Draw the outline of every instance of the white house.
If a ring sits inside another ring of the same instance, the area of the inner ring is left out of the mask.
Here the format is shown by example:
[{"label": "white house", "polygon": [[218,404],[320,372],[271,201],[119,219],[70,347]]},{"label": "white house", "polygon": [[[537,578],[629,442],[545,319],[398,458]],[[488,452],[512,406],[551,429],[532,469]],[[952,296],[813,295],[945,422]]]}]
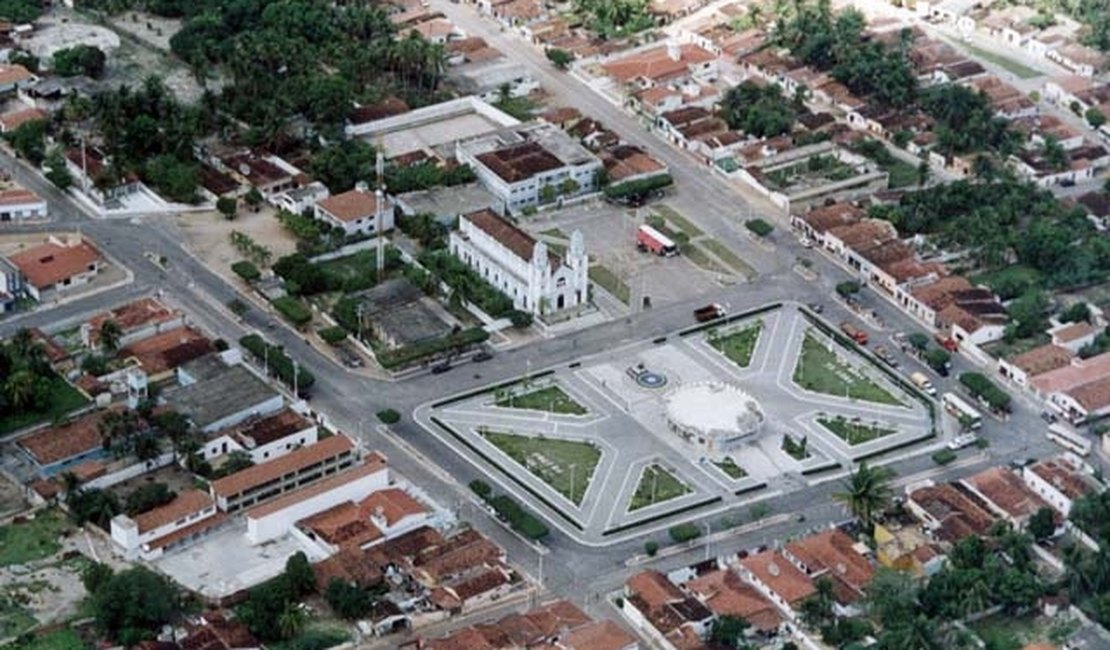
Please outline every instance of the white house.
[{"label": "white house", "polygon": [[314,208],[317,203],[329,197],[330,193],[327,187],[319,181],[314,181],[309,184],[274,195],[269,198],[269,202],[277,208],[298,215]]},{"label": "white house", "polygon": [[598,187],[598,175],[602,167],[601,161],[583,146],[554,125],[543,123],[506,129],[489,135],[458,143],[456,147],[456,157],[460,162],[471,166],[480,182],[502,202],[508,210],[515,211],[595,192]]},{"label": "white house", "polygon": [[361,234],[374,235],[392,230],[394,223],[393,204],[391,200],[368,190],[365,184],[360,183],[355,189],[318,201],[315,206],[315,217],[334,227],[342,228],[347,235]]},{"label": "white house", "polygon": [[226,519],[226,515],[217,512],[215,501],[209,494],[200,490],[192,489],[181,493],[168,503],[132,517],[122,514],[113,517],[110,526],[111,538],[122,555],[129,560],[138,559],[151,560],[161,556],[165,551],[184,544],[201,536]]},{"label": "white house", "polygon": [[453,255],[473,269],[485,280],[511,298],[516,308],[540,315],[580,306],[588,301],[588,260],[582,233],[576,229],[572,235],[570,247],[562,258],[550,252],[544,242],[539,242],[522,230],[489,209],[459,216],[459,229],[450,234],[450,249]]},{"label": "white house", "polygon": [[1070,514],[1070,510],[1074,502],[1081,497],[1103,489],[1094,476],[1093,469],[1074,454],[1066,453],[1056,457],[1043,460],[1023,468],[1022,476],[1028,486],[1056,510],[1066,517]]},{"label": "white house", "polygon": [[0,222],[17,221],[39,219],[45,219],[47,215],[47,203],[34,192],[23,188],[14,187],[8,189],[0,190]]},{"label": "white house", "polygon": [[9,256],[8,261],[17,268],[25,279],[24,287],[28,295],[40,302],[52,294],[87,284],[97,275],[103,263],[100,253],[92,244],[79,235],[61,236],[50,235],[45,243],[21,251]]},{"label": "white house", "polygon": [[5,313],[14,309],[16,298],[20,297],[24,291],[24,284],[22,275],[19,270],[4,258],[0,255],[0,314]]},{"label": "white house", "polygon": [[218,431],[201,446],[197,453],[203,459],[207,460],[236,451],[246,452],[256,464],[281,457],[298,448],[315,444],[318,440],[318,426],[292,409],[287,408],[274,414],[253,418],[237,425]]}]

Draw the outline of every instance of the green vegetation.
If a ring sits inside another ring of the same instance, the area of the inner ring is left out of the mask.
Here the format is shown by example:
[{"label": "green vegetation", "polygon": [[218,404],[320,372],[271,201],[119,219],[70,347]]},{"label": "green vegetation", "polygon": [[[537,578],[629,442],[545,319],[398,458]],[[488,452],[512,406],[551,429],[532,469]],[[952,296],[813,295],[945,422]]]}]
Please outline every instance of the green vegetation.
[{"label": "green vegetation", "polygon": [[710,256],[699,246],[691,243],[679,246],[682,254],[691,262],[697,266],[711,273],[718,274],[724,274],[731,273],[731,270]]},{"label": "green vegetation", "polygon": [[748,367],[763,327],[763,322],[760,320],[735,331],[722,334],[715,330],[711,331],[707,337],[708,343],[714,348],[722,353],[731,361],[741,367]]},{"label": "green vegetation", "polygon": [[725,457],[722,459],[713,461],[713,464],[731,478],[735,480],[741,479],[747,477],[747,472],[734,461],[732,457]]},{"label": "green vegetation", "polygon": [[846,298],[859,293],[861,289],[861,284],[857,281],[844,281],[837,284],[835,288],[838,295]]},{"label": "green vegetation", "polygon": [[393,409],[385,409],[377,412],[376,415],[381,422],[388,425],[395,424],[400,421],[401,417],[400,413]]},{"label": "green vegetation", "polygon": [[249,261],[243,260],[232,264],[231,269],[244,280],[248,282],[252,282],[260,279],[261,273],[255,264]]},{"label": "green vegetation", "polygon": [[43,162],[46,157],[45,137],[47,126],[47,120],[32,120],[21,125],[13,131],[3,134],[3,138],[8,141],[17,154],[37,166]]},{"label": "green vegetation", "polygon": [[127,496],[124,508],[127,515],[132,517],[169,503],[176,498],[177,494],[164,483],[156,482],[152,483],[145,483]]},{"label": "green vegetation", "polygon": [[249,334],[239,339],[239,344],[254,355],[259,360],[263,360],[271,373],[275,374],[282,382],[292,387],[295,381],[299,391],[307,391],[315,382],[315,377],[310,371],[293,362],[281,347],[266,343],[258,334]]},{"label": "green vegetation", "polygon": [[437,278],[453,289],[450,299],[456,306],[460,306],[464,300],[475,305],[484,312],[494,318],[507,317],[514,309],[512,299],[497,289],[465,264],[445,250],[427,251],[419,257],[421,264]]},{"label": "green vegetation", "polygon": [[1044,76],[1042,72],[1021,63],[1010,58],[997,54],[993,51],[973,46],[969,41],[965,40],[959,43],[959,47],[963,48],[979,59],[987,61],[1000,67],[1022,79],[1029,79]]},{"label": "green vegetation", "polygon": [[760,237],[767,237],[773,230],[773,226],[769,223],[762,219],[756,218],[745,221],[745,227],[754,234]]},{"label": "green vegetation", "polygon": [[55,74],[64,77],[70,77],[82,75],[96,79],[100,79],[104,75],[106,63],[106,56],[104,52],[94,46],[80,44],[55,51],[53,55],[53,70]]},{"label": "green vegetation", "polygon": [[878,104],[897,108],[910,105],[915,99],[917,88],[916,75],[907,57],[908,42],[912,37],[907,33],[896,45],[888,46],[881,40],[866,38],[863,33],[867,21],[857,9],[847,9],[834,13],[827,2],[809,2],[801,1],[781,12],[772,34],[776,43],[789,49],[793,55],[805,63],[830,74],[857,95],[865,97]]},{"label": "green vegetation", "polygon": [[295,326],[300,327],[306,324],[312,320],[312,313],[310,309],[299,300],[292,296],[282,296],[271,301],[275,309],[287,320]]},{"label": "green vegetation", "polygon": [[881,141],[869,138],[860,141],[854,146],[855,151],[868,158],[877,164],[889,174],[888,188],[895,189],[920,183],[923,179],[918,167],[906,162],[892,154]]},{"label": "green vegetation", "polygon": [[232,231],[229,235],[229,240],[239,253],[248,258],[255,264],[259,266],[264,266],[268,264],[272,257],[272,252],[267,248],[254,241],[250,236],[238,231]]},{"label": "green vegetation", "polygon": [[343,328],[339,326],[329,326],[331,327],[322,328],[316,331],[319,337],[330,345],[337,345],[347,339],[347,331]]},{"label": "green vegetation", "polygon": [[574,55],[566,50],[555,48],[547,48],[545,51],[548,60],[560,70],[566,70],[574,60]]},{"label": "green vegetation", "polygon": [[955,451],[946,448],[935,452],[931,457],[933,461],[939,465],[947,465],[956,460],[958,456]]},{"label": "green vegetation", "polygon": [[291,639],[271,643],[266,646],[272,650],[326,650],[349,642],[353,639],[351,632],[347,628],[323,622],[307,622],[304,629]]},{"label": "green vegetation", "polygon": [[693,491],[692,489],[673,474],[658,464],[652,464],[643,470],[635,492],[632,497],[628,510],[630,512],[680,497]]},{"label": "green vegetation", "polygon": [[9,433],[34,424],[61,418],[86,404],[87,400],[74,388],[54,372],[45,356],[42,345],[34,340],[29,330],[21,329],[9,340],[0,344],[0,434]]},{"label": "green vegetation", "polygon": [[580,504],[587,490],[595,469],[601,458],[601,453],[597,446],[591,443],[492,431],[481,429],[480,434],[489,442],[526,469],[575,504]]},{"label": "green vegetation", "polygon": [[0,594],[0,639],[12,638],[20,635],[37,625],[36,619],[22,606],[16,601],[15,597]]},{"label": "green vegetation", "polygon": [[[312,262],[303,254],[297,253],[283,257],[273,265],[274,272],[285,280],[287,290],[293,295],[312,295],[328,291],[349,293],[363,290],[374,286],[379,282],[375,250],[363,250],[349,255],[320,262]],[[391,246],[387,246],[384,266],[387,273],[403,267],[400,252]]]},{"label": "green vegetation", "polygon": [[402,193],[428,189],[439,186],[453,186],[473,182],[476,178],[472,169],[469,165],[462,164],[447,168],[442,166],[436,162],[427,162],[409,166],[396,166],[388,167],[385,174],[385,182],[391,194]]},{"label": "green vegetation", "polygon": [[653,20],[649,10],[647,0],[574,0],[574,12],[583,19],[588,28],[604,39],[617,38],[631,35],[654,26]]},{"label": "green vegetation", "polygon": [[855,420],[849,420],[842,416],[837,416],[833,418],[817,418],[818,423],[851,445],[858,445],[896,433],[896,429],[873,425],[868,425]]},{"label": "green vegetation", "polygon": [[766,184],[773,189],[785,190],[794,185],[802,179],[822,179],[829,182],[836,182],[846,180],[856,175],[856,171],[854,167],[839,160],[836,156],[829,154],[820,154],[811,156],[801,161],[776,168],[765,173]]},{"label": "green vegetation", "polygon": [[589,412],[585,407],[576,401],[560,387],[556,385],[546,387],[516,395],[510,387],[500,392],[495,403],[499,407],[544,411],[553,413],[575,415],[584,415]]},{"label": "green vegetation", "polygon": [[513,96],[507,93],[507,83],[503,91],[493,105],[500,110],[521,121],[527,121],[533,119],[537,106],[537,104],[527,96],[521,97]]},{"label": "green vegetation", "polygon": [[644,546],[646,555],[653,557],[657,554],[659,545],[658,542],[652,540],[645,542]]},{"label": "green vegetation", "polygon": [[672,527],[668,529],[668,533],[674,543],[682,543],[691,541],[698,538],[702,535],[702,529],[692,523],[684,523]]},{"label": "green vegetation", "polygon": [[797,106],[782,95],[781,87],[777,84],[760,85],[750,81],[745,81],[727,91],[721,103],[721,115],[731,129],[739,130],[753,137],[760,138],[773,137],[791,132],[795,120]]},{"label": "green vegetation", "polygon": [[805,460],[811,455],[808,451],[808,437],[804,436],[799,440],[795,440],[793,436],[789,434],[784,434],[781,449],[790,456],[796,460],[800,461]]},{"label": "green vegetation", "polygon": [[673,184],[673,179],[670,174],[658,174],[645,178],[606,185],[603,190],[606,197],[616,200],[626,199],[631,200],[638,200],[643,198],[655,191],[660,190]]},{"label": "green vegetation", "polygon": [[814,336],[807,332],[793,377],[796,383],[805,390],[877,403],[901,406],[903,403],[876,382],[862,374],[858,369],[838,358],[835,352]]},{"label": "green vegetation", "polygon": [[938,121],[935,130],[937,137],[937,150],[946,155],[961,154],[979,151],[992,151],[1000,155],[1005,156],[1015,152],[1020,141],[1017,135],[1009,129],[1009,120],[995,115],[993,107],[985,94],[981,94],[965,86],[954,84],[939,84],[921,92],[921,109]]},{"label": "green vegetation", "polygon": [[549,529],[543,522],[524,509],[513,499],[506,495],[497,495],[486,499],[487,503],[493,508],[499,518],[508,523],[512,529],[531,540],[541,540],[549,534]]},{"label": "green vegetation", "polygon": [[707,239],[700,243],[707,249],[726,264],[749,279],[754,278],[757,274],[755,270],[731,250],[723,244],[715,239]]},{"label": "green vegetation", "polygon": [[607,267],[600,264],[595,264],[589,267],[588,274],[590,280],[601,287],[617,299],[626,304],[630,302],[630,289],[626,283]]},{"label": "green vegetation", "polygon": [[181,600],[177,588],[167,579],[141,565],[113,575],[110,571],[105,572],[87,573],[82,577],[96,575],[96,580],[83,579],[89,591],[92,611],[98,629],[109,638],[117,640],[122,645],[129,646],[152,636],[165,624],[175,620],[181,612]]},{"label": "green vegetation", "polygon": [[307,629],[308,618],[298,602],[316,590],[315,574],[304,552],[298,552],[287,559],[283,573],[249,590],[246,600],[236,609],[240,618],[257,638],[270,646],[277,641],[288,641],[296,639]]},{"label": "green vegetation", "polygon": [[884,511],[892,502],[893,494],[890,482],[894,475],[892,471],[883,467],[874,467],[863,461],[848,477],[843,483],[844,490],[833,495],[834,499],[848,508],[854,516],[859,519],[867,531],[872,531],[875,516]]},{"label": "green vegetation", "polygon": [[993,411],[1008,412],[1012,399],[1010,395],[981,373],[969,372],[960,375],[959,380],[974,396],[984,401]]},{"label": "green vegetation", "polygon": [[448,355],[459,353],[485,341],[489,338],[489,334],[483,327],[474,327],[452,333],[444,337],[407,346],[392,349],[376,350],[375,356],[382,367],[390,370],[405,367],[418,361],[446,353]]},{"label": "green vegetation", "polygon": [[652,211],[662,217],[691,238],[700,236],[705,233],[680,213],[671,207],[665,204],[652,205]]},{"label": "green vegetation", "polygon": [[36,0],[0,0],[0,18],[15,23],[29,23],[35,21],[42,13],[43,5]]}]

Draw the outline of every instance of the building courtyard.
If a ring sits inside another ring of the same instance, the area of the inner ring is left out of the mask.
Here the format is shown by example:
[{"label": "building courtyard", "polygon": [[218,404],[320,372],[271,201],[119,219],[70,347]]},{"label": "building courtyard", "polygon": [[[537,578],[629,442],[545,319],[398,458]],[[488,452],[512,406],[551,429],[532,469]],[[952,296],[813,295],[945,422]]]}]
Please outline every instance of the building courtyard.
[{"label": "building courtyard", "polygon": [[565,367],[548,369],[514,381],[425,405],[415,413],[420,423],[515,496],[569,534],[594,545],[615,542],[698,516],[754,503],[819,482],[838,479],[863,459],[882,464],[883,458],[929,452],[944,443],[937,434],[933,401],[840,338],[834,327],[794,304],[770,306],[705,326],[694,327],[656,341],[636,343]]}]

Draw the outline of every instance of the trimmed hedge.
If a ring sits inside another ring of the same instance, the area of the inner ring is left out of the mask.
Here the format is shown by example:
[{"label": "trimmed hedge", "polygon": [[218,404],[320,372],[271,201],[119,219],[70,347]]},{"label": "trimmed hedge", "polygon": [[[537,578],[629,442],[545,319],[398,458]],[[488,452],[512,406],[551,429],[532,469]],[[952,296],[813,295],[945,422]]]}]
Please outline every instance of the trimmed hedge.
[{"label": "trimmed hedge", "polygon": [[386,369],[392,369],[405,366],[430,356],[453,349],[471,346],[486,341],[490,334],[480,327],[474,327],[442,338],[417,344],[389,350],[384,350],[376,354],[378,362]]},{"label": "trimmed hedge", "polygon": [[[257,359],[265,361],[270,371],[291,388],[294,383],[294,362],[280,347],[266,343],[258,334],[249,334],[239,339],[240,346],[252,353]],[[298,392],[308,390],[315,382],[315,377],[310,371],[297,364],[296,379]]]},{"label": "trimmed hedge", "polygon": [[745,227],[752,233],[760,237],[765,237],[773,231],[773,226],[764,220],[759,218],[756,218],[745,221]]},{"label": "trimmed hedge", "polygon": [[312,315],[310,310],[296,298],[289,296],[283,296],[272,301],[272,304],[279,313],[290,322],[298,327],[308,323],[312,320]]},{"label": "trimmed hedge", "polygon": [[949,449],[943,449],[932,454],[932,460],[939,465],[946,465],[956,460],[957,456],[956,452]]},{"label": "trimmed hedge", "polygon": [[484,500],[488,499],[492,494],[492,489],[489,484],[479,479],[475,479],[468,484],[470,489],[477,495]]},{"label": "trimmed hedge", "polygon": [[644,195],[653,191],[672,185],[674,181],[672,177],[668,174],[663,174],[643,179],[619,183],[610,185],[604,189],[604,194],[609,198],[614,199]]},{"label": "trimmed hedge", "polygon": [[255,264],[246,260],[242,260],[232,264],[231,269],[244,280],[248,282],[252,282],[260,279],[261,273]]},{"label": "trimmed hedge", "polygon": [[701,536],[702,531],[699,527],[692,523],[684,523],[672,527],[667,530],[674,543],[682,543],[696,539]]},{"label": "trimmed hedge", "polygon": [[506,521],[513,530],[532,540],[538,540],[547,536],[550,531],[544,523],[521,507],[515,500],[506,495],[498,495],[485,500],[494,509],[498,516]]},{"label": "trimmed hedge", "polygon": [[1009,410],[1012,398],[1008,393],[1001,389],[985,376],[980,373],[971,372],[960,374],[959,380],[973,395],[986,403],[992,410],[1005,412]]},{"label": "trimmed hedge", "polygon": [[376,413],[377,418],[383,423],[388,425],[390,424],[394,424],[400,421],[401,417],[400,413],[393,409],[384,409]]}]

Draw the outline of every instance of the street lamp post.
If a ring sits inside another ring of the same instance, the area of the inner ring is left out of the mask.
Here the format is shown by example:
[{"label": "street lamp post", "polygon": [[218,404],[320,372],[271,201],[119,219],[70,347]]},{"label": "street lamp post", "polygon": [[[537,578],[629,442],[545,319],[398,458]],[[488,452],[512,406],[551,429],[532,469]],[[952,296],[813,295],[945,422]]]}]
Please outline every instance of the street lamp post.
[{"label": "street lamp post", "polygon": [[703,521],[702,524],[705,530],[705,534],[706,538],[705,543],[705,561],[708,562],[710,558],[710,553],[711,541],[710,539],[711,529],[710,525],[708,521]]}]

